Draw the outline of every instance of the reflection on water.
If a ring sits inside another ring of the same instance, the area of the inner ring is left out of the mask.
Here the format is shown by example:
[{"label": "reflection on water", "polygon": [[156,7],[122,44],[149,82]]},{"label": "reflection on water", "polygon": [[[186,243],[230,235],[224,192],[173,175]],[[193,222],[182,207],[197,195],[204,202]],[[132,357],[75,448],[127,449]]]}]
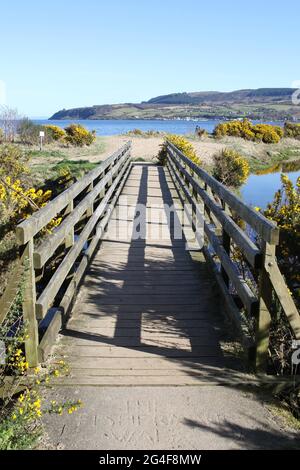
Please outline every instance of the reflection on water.
[{"label": "reflection on water", "polygon": [[287,174],[290,180],[295,184],[300,174],[300,160],[287,162],[280,164],[266,170],[261,171],[256,174],[251,174],[246,182],[241,189],[241,195],[243,200],[250,205],[265,208],[268,203],[272,202],[276,191],[281,188],[281,174],[283,173]]}]

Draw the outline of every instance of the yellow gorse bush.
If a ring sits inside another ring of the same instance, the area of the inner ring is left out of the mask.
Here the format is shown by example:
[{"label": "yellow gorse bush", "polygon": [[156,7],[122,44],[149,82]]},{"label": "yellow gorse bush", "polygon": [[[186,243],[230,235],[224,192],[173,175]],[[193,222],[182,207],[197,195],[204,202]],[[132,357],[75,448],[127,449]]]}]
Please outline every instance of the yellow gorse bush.
[{"label": "yellow gorse bush", "polygon": [[[37,189],[33,188],[25,189],[22,185],[21,181],[19,180],[12,181],[8,175],[4,180],[4,184],[0,182],[0,203],[2,202],[12,217],[18,220],[28,218],[34,210],[40,209],[48,203],[52,195],[52,191],[50,190],[43,191],[42,189]],[[62,219],[61,217],[56,217],[50,221],[45,230],[46,232],[51,233],[53,229],[61,223]]]},{"label": "yellow gorse bush", "polygon": [[238,187],[244,183],[247,179],[250,173],[250,169],[248,161],[244,158],[237,152],[229,149],[223,149],[220,153],[216,154],[213,158],[214,159],[213,176],[219,181],[227,186]]},{"label": "yellow gorse bush", "polygon": [[187,157],[196,164],[199,165],[201,164],[201,159],[197,155],[195,150],[192,144],[188,140],[181,136],[172,134],[170,134],[165,137],[164,143],[161,145],[161,149],[158,155],[158,158],[163,165],[166,159],[167,153],[167,143],[168,141],[176,147]]},{"label": "yellow gorse bush", "polygon": [[47,132],[53,140],[58,141],[62,141],[65,139],[66,135],[66,134],[65,130],[55,125],[46,125],[45,128]]},{"label": "yellow gorse bush", "polygon": [[[5,145],[0,147],[0,208],[5,208],[5,214],[11,218],[17,223],[20,219],[28,218],[33,212],[42,208],[49,202],[52,196],[52,190],[47,190],[37,189],[33,187],[29,187],[24,177],[30,172],[27,164],[28,160],[28,156],[18,147],[13,145]],[[59,225],[61,221],[61,217],[57,217],[50,222],[46,228],[46,232],[51,232],[55,227]]]},{"label": "yellow gorse bush", "polygon": [[66,142],[67,142],[73,145],[78,146],[90,145],[96,140],[95,131],[90,132],[84,127],[79,124],[71,124],[71,125],[65,128],[66,137],[65,138]]},{"label": "yellow gorse bush", "polygon": [[284,135],[284,130],[280,126],[276,126],[267,124],[258,124],[254,125],[252,122],[247,119],[241,120],[236,120],[220,123],[216,126],[213,133],[215,137],[219,137],[230,136],[240,137],[247,140],[254,141],[261,141],[265,143],[278,143]]},{"label": "yellow gorse bush", "polygon": [[264,212],[264,215],[277,223],[280,228],[280,240],[276,253],[280,268],[284,275],[290,290],[293,294],[298,306],[300,306],[300,176],[294,186],[286,174],[282,174],[281,178],[282,188],[275,193],[273,202],[269,204]]}]

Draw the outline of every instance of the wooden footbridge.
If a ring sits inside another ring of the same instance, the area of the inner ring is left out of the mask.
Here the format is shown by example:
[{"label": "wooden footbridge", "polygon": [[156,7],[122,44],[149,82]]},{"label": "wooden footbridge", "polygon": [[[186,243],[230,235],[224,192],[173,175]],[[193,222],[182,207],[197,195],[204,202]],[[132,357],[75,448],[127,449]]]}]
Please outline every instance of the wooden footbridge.
[{"label": "wooden footbridge", "polygon": [[[247,350],[250,362],[259,370],[265,370],[268,358],[269,336],[274,301],[280,306],[296,339],[300,337],[299,315],[277,265],[275,251],[279,238],[279,230],[273,223],[245,204],[226,188],[169,143],[166,166],[131,162],[131,143],[127,144],[17,227],[17,236],[20,246],[20,262],[8,283],[8,287],[1,299],[0,323],[4,320],[20,283],[20,277],[24,280],[23,316],[28,336],[25,344],[26,356],[31,367],[46,360],[51,351],[55,361],[62,358],[70,364],[71,374],[63,382],[92,385],[179,385],[200,383],[203,378],[231,368],[230,364],[220,345],[220,315],[227,317]],[[49,234],[46,227],[57,216],[63,221]],[[241,262],[248,273],[245,279],[238,267]]]}]

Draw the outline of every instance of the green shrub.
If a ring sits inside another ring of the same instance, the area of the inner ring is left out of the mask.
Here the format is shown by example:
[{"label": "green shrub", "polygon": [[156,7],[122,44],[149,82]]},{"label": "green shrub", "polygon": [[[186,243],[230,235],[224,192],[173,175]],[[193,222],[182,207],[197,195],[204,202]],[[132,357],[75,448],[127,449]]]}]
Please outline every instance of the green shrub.
[{"label": "green shrub", "polygon": [[39,135],[40,131],[45,131],[44,127],[36,124],[34,122],[27,118],[23,118],[20,122],[18,128],[18,134],[20,139],[23,144],[30,145],[38,144],[40,139]]},{"label": "green shrub", "polygon": [[293,123],[289,122],[286,122],[284,125],[284,136],[293,138],[298,139],[300,140],[300,124]]},{"label": "green shrub", "polygon": [[95,131],[90,132],[85,128],[79,124],[71,124],[71,125],[65,128],[66,136],[65,140],[72,145],[81,147],[85,145],[89,146],[90,145],[95,141]]},{"label": "green shrub", "polygon": [[228,186],[234,187],[238,187],[245,182],[249,175],[249,165],[248,161],[241,156],[238,152],[228,149],[224,149],[213,157],[214,161],[213,176],[219,181],[224,184]]},{"label": "green shrub", "polygon": [[0,144],[3,142],[4,138],[4,134],[2,128],[0,128]]}]

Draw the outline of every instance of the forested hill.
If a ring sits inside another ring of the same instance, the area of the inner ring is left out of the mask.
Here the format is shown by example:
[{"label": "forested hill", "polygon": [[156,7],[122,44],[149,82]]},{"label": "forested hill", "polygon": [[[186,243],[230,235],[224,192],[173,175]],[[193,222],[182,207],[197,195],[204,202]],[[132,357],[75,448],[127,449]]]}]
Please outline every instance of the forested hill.
[{"label": "forested hill", "polygon": [[290,100],[295,89],[289,88],[261,88],[254,90],[252,89],[240,90],[229,92],[220,92],[214,91],[186,93],[177,93],[159,96],[151,99],[146,103],[155,104],[187,104],[222,103],[240,103],[249,104],[255,102],[274,102]]},{"label": "forested hill", "polygon": [[229,92],[208,91],[204,92],[176,93],[154,97],[149,100],[138,103],[126,103],[109,105],[100,105],[60,110],[49,119],[164,119],[189,118],[193,119],[202,118],[236,118],[247,117],[251,119],[266,119],[270,120],[291,119],[300,119],[300,107],[292,104],[292,94],[297,90],[290,88],[262,88],[258,89],[248,89]]}]

